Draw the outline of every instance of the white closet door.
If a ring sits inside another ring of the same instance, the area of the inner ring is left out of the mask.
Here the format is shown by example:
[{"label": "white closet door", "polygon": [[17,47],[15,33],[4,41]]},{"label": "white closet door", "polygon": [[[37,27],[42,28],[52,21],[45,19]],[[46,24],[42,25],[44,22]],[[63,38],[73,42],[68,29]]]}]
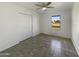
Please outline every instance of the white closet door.
[{"label": "white closet door", "polygon": [[32,16],[28,15],[26,15],[26,33],[28,37],[31,37],[33,33],[32,30],[33,30],[32,27]]},{"label": "white closet door", "polygon": [[28,38],[32,36],[32,18],[30,17],[33,17],[29,15],[19,14],[18,17],[19,15],[19,19],[17,21],[18,26],[17,24],[18,33],[18,37],[20,41],[21,41]]}]

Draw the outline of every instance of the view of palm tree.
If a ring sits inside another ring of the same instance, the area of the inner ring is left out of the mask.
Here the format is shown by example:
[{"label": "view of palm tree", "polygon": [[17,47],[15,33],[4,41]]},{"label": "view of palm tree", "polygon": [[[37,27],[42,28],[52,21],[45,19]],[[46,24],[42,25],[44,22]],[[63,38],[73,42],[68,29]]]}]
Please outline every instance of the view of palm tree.
[{"label": "view of palm tree", "polygon": [[60,28],[60,16],[59,15],[57,16],[53,16],[52,19],[52,27],[55,28]]}]

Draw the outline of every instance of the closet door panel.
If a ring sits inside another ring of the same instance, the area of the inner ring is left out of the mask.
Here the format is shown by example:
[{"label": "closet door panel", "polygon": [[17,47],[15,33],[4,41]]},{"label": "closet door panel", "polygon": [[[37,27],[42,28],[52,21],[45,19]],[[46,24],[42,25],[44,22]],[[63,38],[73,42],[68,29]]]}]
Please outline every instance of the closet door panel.
[{"label": "closet door panel", "polygon": [[17,15],[20,17],[17,19],[17,33],[18,31],[17,35],[19,40],[21,41],[28,38],[32,36],[32,20],[30,15],[26,15],[21,14]]}]

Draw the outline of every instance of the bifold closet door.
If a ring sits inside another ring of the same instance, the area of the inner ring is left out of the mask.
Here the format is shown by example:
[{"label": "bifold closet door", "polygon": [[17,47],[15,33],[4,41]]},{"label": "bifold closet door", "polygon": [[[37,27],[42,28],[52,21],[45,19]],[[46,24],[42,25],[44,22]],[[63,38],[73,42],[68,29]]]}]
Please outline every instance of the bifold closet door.
[{"label": "bifold closet door", "polygon": [[31,37],[33,32],[32,31],[32,16],[27,14],[26,15],[24,14],[20,14],[18,15],[19,17],[17,21],[17,25],[18,33],[18,39],[21,41],[30,37]]}]

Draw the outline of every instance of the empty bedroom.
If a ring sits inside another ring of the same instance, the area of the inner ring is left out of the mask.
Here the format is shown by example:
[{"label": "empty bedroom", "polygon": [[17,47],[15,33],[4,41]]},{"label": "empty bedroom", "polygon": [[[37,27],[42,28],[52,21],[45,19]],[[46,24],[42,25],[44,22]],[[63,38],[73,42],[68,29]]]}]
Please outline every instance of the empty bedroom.
[{"label": "empty bedroom", "polygon": [[0,2],[0,57],[78,57],[79,55],[79,42],[78,44],[79,38],[78,36],[79,32],[79,27],[75,25],[79,25],[79,16],[78,18],[79,12],[78,13],[79,7],[79,3],[75,2]]}]

